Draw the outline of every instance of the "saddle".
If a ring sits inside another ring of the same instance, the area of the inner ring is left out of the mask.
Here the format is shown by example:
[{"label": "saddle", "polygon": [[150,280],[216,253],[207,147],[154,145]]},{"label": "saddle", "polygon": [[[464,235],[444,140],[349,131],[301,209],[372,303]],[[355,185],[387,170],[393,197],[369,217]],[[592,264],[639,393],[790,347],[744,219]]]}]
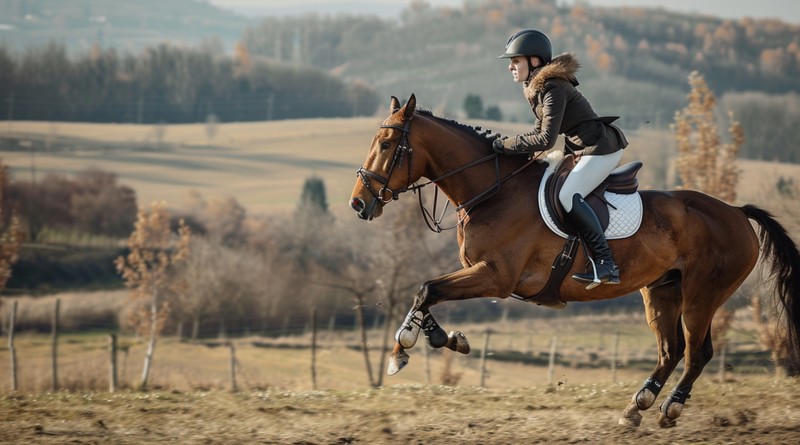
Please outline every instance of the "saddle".
[{"label": "saddle", "polygon": [[[539,305],[552,308],[563,309],[567,304],[560,299],[559,290],[562,282],[573,265],[578,248],[582,243],[577,232],[566,220],[566,213],[558,198],[561,189],[568,175],[576,164],[574,156],[568,154],[544,185],[544,200],[548,211],[559,230],[568,235],[563,249],[557,256],[552,266],[552,271],[544,288],[538,293],[532,296],[524,297],[512,293],[512,297]],[[609,207],[616,208],[604,198],[606,192],[624,195],[628,195],[636,193],[638,189],[638,180],[636,176],[643,163],[639,161],[635,161],[617,168],[594,190],[583,199],[591,207],[597,216],[604,231],[608,228],[610,218]]]},{"label": "saddle", "polygon": [[[615,207],[604,198],[605,192],[627,195],[638,191],[638,180],[636,176],[639,170],[644,164],[640,161],[635,161],[617,168],[596,188],[584,200],[591,207],[597,216],[604,231],[608,228],[610,219],[608,206]],[[556,171],[547,180],[544,193],[546,205],[556,224],[561,231],[570,235],[577,235],[574,229],[566,222],[566,213],[558,198],[559,194],[568,175],[576,165],[574,156],[567,155]]]}]

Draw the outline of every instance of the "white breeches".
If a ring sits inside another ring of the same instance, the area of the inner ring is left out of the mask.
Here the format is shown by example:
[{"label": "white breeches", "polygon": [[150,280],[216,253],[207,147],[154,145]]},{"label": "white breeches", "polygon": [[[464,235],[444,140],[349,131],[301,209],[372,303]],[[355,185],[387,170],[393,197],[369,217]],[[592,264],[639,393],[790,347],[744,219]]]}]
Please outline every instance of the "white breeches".
[{"label": "white breeches", "polygon": [[584,198],[590,193],[618,166],[623,154],[623,150],[619,150],[613,153],[604,155],[586,155],[582,156],[567,178],[559,194],[559,199],[566,212],[572,211],[572,199],[574,194],[578,193]]}]

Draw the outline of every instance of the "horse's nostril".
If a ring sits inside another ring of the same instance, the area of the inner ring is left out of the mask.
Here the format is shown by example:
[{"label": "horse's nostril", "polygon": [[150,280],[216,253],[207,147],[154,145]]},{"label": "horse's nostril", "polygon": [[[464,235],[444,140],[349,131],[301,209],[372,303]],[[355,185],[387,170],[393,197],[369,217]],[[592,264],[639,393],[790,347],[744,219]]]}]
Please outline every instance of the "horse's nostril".
[{"label": "horse's nostril", "polygon": [[350,204],[352,209],[359,213],[363,211],[365,207],[365,205],[364,201],[357,197],[352,199]]}]

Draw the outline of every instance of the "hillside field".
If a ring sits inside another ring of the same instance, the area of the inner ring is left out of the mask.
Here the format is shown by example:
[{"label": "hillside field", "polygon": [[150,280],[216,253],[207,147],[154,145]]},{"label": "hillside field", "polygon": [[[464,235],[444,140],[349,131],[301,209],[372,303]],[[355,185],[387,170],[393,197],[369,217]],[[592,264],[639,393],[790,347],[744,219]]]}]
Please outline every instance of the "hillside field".
[{"label": "hillside field", "polygon": [[[6,122],[0,129],[0,157],[11,167],[12,179],[30,181],[33,171],[40,180],[45,173],[73,174],[90,167],[118,174],[119,182],[136,190],[140,206],[156,200],[165,200],[172,207],[178,207],[192,189],[198,191],[207,199],[213,197],[235,197],[252,215],[291,211],[297,203],[304,180],[314,174],[324,180],[331,209],[335,214],[348,213],[347,201],[355,182],[355,171],[363,162],[374,134],[383,117],[346,119],[320,119],[218,124],[211,138],[207,124],[171,125],[141,125],[28,122]],[[669,188],[651,178],[674,171],[670,165],[675,150],[669,132],[646,131],[628,131],[631,146],[626,150],[625,161],[640,159],[646,161],[640,177],[642,188]],[[774,194],[776,180],[782,176],[787,179],[800,177],[800,165],[742,160],[738,201],[760,204]],[[530,130],[529,125],[476,121],[464,121],[510,135]]]}]

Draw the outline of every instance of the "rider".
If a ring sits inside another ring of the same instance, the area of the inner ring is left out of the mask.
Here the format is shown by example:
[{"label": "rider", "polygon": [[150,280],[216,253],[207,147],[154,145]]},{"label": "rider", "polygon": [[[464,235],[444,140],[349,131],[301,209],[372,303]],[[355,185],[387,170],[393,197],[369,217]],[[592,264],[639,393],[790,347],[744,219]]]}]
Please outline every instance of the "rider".
[{"label": "rider", "polygon": [[[511,138],[495,139],[493,149],[504,154],[528,154],[553,148],[560,133],[565,135],[565,152],[576,152],[581,155],[576,165],[567,178],[559,195],[559,199],[570,220],[593,253],[597,276],[603,284],[619,284],[619,271],[598,219],[591,207],[582,199],[595,189],[619,163],[622,157],[622,149],[627,146],[627,141],[619,128],[610,124],[615,118],[601,118],[595,113],[587,100],[576,88],[578,84],[575,74],[579,67],[579,63],[571,52],[552,58],[552,44],[545,34],[537,30],[525,29],[511,36],[506,45],[505,52],[497,58],[510,58],[509,68],[515,82],[522,83],[524,96],[528,101],[537,120],[534,130]],[[592,283],[595,277],[593,273],[584,273],[571,276],[578,281]],[[594,287],[591,283],[586,289]]]}]

